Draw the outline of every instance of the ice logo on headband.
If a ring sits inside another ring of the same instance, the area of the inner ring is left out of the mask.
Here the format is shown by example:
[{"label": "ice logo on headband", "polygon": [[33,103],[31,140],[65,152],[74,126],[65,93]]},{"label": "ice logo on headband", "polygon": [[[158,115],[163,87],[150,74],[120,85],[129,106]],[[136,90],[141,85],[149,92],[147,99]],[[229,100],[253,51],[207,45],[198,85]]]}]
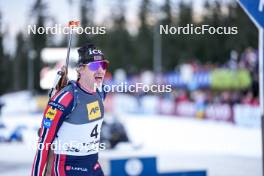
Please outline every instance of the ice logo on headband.
[{"label": "ice logo on headband", "polygon": [[93,49],[94,50],[89,49],[89,55],[95,54],[94,55],[100,54],[101,56],[103,54],[101,50]]},{"label": "ice logo on headband", "polygon": [[96,61],[100,60],[104,60],[103,59],[101,55],[96,55],[98,56],[94,56],[94,60]]}]

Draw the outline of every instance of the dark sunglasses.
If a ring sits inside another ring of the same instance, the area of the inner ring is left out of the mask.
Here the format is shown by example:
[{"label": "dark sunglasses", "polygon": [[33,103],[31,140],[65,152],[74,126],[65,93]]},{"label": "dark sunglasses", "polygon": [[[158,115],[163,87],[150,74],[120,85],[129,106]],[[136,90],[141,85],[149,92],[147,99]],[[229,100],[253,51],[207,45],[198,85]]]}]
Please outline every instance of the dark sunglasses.
[{"label": "dark sunglasses", "polygon": [[106,70],[108,66],[108,62],[104,61],[97,61],[95,62],[91,62],[87,64],[86,64],[90,70],[95,71],[99,69],[100,67],[104,70]]}]

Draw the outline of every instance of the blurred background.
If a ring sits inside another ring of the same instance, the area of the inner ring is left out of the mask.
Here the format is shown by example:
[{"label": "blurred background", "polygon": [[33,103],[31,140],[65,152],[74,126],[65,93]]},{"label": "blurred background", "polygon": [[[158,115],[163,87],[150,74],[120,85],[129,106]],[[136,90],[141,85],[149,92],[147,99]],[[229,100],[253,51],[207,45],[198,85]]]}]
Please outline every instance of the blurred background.
[{"label": "blurred background", "polygon": [[[92,42],[102,49],[111,64],[105,79],[107,85],[125,82],[132,84],[136,83],[172,85],[172,93],[109,93],[105,102],[106,115],[102,133],[102,142],[106,143],[107,149],[100,152],[100,159],[106,175],[161,175],[177,175],[185,174],[217,176],[260,176],[262,172],[261,167],[261,143],[258,64],[258,32],[256,28],[235,0],[130,0],[126,1],[118,0],[109,1],[103,0],[34,0],[8,1],[0,0],[0,138],[0,175],[6,176],[17,175],[21,176],[30,174],[35,151],[37,132],[41,122],[43,110],[48,100],[48,91],[54,80],[57,70],[65,63],[67,42],[67,35],[62,34],[54,35],[28,34],[28,25],[44,26],[67,25],[69,20],[80,20],[81,26],[106,26],[106,35],[74,35],[69,75],[73,80],[76,76],[74,66],[78,57],[76,48],[88,42]],[[159,35],[158,28],[160,24],[185,27],[189,23],[198,26],[205,24],[213,26],[238,26],[238,34],[234,35],[176,35]]]}]

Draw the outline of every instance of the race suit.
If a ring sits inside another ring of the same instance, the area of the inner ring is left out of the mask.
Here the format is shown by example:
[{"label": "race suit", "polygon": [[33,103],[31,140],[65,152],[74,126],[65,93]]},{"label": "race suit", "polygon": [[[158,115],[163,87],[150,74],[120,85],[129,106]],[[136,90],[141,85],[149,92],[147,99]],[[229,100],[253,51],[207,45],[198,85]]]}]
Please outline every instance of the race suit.
[{"label": "race suit", "polygon": [[34,161],[32,169],[32,176],[41,176],[45,173],[45,169],[47,164],[48,154],[49,150],[54,146],[54,156],[51,174],[53,176],[102,176],[103,174],[100,164],[98,162],[98,153],[100,142],[100,132],[104,114],[103,101],[106,93],[97,91],[93,94],[87,92],[80,87],[78,83],[72,81],[72,83],[56,94],[51,98],[44,112],[40,133],[37,152]]}]

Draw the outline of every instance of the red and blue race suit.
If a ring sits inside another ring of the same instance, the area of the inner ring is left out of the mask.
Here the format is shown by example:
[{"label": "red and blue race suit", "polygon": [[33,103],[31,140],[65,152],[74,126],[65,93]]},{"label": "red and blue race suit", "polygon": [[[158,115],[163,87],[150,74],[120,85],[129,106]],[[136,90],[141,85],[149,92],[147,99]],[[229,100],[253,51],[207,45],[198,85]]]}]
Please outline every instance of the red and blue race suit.
[{"label": "red and blue race suit", "polygon": [[41,126],[37,152],[34,161],[32,169],[32,176],[42,176],[45,172],[48,158],[48,154],[51,149],[54,151],[54,158],[52,164],[51,176],[102,176],[103,174],[100,164],[98,162],[98,152],[100,144],[100,132],[104,114],[103,100],[106,94],[102,92],[88,93],[79,86],[78,83],[72,82],[72,83],[56,94],[51,98],[44,112],[43,118]]}]

